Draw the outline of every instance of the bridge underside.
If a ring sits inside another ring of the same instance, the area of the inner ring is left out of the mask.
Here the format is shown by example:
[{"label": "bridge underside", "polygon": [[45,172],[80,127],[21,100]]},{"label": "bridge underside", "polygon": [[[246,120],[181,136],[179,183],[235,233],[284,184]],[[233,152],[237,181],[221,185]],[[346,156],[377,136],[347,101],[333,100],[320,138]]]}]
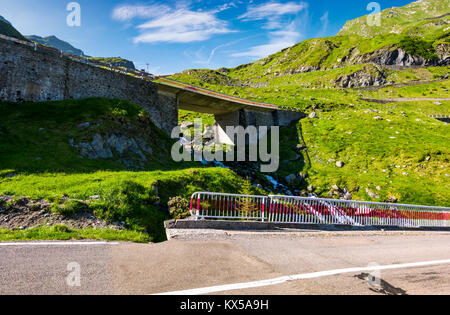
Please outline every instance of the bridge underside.
[{"label": "bridge underside", "polygon": [[[235,97],[171,80],[161,78],[158,87],[158,93],[168,97],[176,98],[179,109],[202,113],[213,114],[215,118],[214,132],[216,141],[226,144],[234,144],[235,142],[226,132],[227,127],[234,127],[241,126],[245,128],[252,126],[258,127],[265,126],[269,129],[274,126],[286,126],[295,121],[305,116],[300,112],[280,110],[277,105],[256,102]],[[265,136],[265,134],[259,134],[259,138]]]}]

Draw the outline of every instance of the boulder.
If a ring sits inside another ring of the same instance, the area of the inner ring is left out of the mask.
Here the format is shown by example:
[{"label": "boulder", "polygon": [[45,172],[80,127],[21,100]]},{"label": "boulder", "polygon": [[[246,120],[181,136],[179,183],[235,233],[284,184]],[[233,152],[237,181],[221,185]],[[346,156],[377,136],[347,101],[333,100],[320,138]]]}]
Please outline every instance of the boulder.
[{"label": "boulder", "polygon": [[285,180],[288,184],[292,184],[296,182],[297,180],[297,176],[293,174],[291,174],[285,178]]}]

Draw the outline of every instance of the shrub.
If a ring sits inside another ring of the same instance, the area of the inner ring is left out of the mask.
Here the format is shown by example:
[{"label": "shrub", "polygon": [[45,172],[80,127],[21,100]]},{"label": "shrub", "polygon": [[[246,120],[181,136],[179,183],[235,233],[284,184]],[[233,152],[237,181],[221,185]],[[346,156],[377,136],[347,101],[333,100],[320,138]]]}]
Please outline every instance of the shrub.
[{"label": "shrub", "polygon": [[407,53],[411,55],[420,56],[426,59],[431,60],[437,60],[438,57],[432,43],[424,40],[418,37],[414,37],[410,36],[405,38],[400,41],[399,46],[401,48]]},{"label": "shrub", "polygon": [[64,233],[68,233],[72,232],[67,226],[63,225],[54,225],[56,226],[52,226],[51,229],[53,232]]},{"label": "shrub", "polygon": [[65,216],[71,216],[79,213],[87,209],[87,205],[85,203],[78,201],[74,200],[70,200],[61,204],[58,202],[54,203],[51,207],[51,211],[56,214],[59,214]]},{"label": "shrub", "polygon": [[165,240],[165,234],[163,222],[167,219],[167,215],[160,211],[156,205],[159,198],[153,195],[152,191],[137,183],[132,181],[125,180],[110,186],[104,187],[100,193],[102,200],[97,201],[90,205],[90,208],[93,209],[96,216],[110,222],[116,221],[125,222],[128,228],[138,231],[142,231],[146,230],[152,237],[156,241],[160,241]]},{"label": "shrub", "polygon": [[168,203],[170,215],[175,219],[182,219],[186,218],[190,216],[189,206],[189,202],[185,199],[181,197],[175,197],[170,199]]}]

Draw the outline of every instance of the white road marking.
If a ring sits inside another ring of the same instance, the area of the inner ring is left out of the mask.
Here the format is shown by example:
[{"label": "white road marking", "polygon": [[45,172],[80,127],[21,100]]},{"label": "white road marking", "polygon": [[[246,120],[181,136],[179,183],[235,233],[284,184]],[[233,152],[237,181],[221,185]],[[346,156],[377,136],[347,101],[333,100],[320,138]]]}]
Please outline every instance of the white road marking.
[{"label": "white road marking", "polygon": [[1,243],[0,241],[0,246],[11,246],[9,247],[16,246],[86,246],[105,245],[117,245],[120,243],[108,242],[23,242]]},{"label": "white road marking", "polygon": [[259,287],[276,285],[291,281],[316,278],[347,273],[383,270],[407,268],[419,267],[442,264],[450,264],[450,259],[446,260],[439,260],[423,262],[399,264],[381,266],[361,267],[338,269],[326,271],[303,274],[294,275],[259,281],[224,285],[187,290],[186,290],[155,294],[156,295],[195,295],[208,294],[226,291],[238,290]]}]

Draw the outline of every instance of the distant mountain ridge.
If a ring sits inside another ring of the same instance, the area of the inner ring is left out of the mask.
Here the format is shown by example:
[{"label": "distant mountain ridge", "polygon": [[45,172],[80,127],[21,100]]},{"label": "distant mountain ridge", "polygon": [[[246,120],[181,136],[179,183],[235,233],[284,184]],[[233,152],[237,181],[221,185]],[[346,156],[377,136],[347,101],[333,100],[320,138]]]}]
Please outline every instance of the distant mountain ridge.
[{"label": "distant mountain ridge", "polygon": [[26,36],[27,39],[34,42],[44,45],[56,48],[56,49],[61,50],[69,54],[77,56],[87,57],[81,49],[78,49],[73,46],[67,42],[64,41],[60,39],[55,36],[42,37],[35,35],[29,35],[31,36]]},{"label": "distant mountain ridge", "polygon": [[84,57],[103,63],[108,66],[111,65],[117,67],[121,67],[132,70],[136,70],[134,63],[132,61],[119,57],[92,57],[85,54],[82,50],[75,47],[69,43],[58,38],[54,36],[43,37],[36,35],[23,36],[20,32],[16,30],[13,26],[7,19],[0,15],[0,33],[7,36],[16,38],[22,40],[35,42],[39,44],[55,48],[64,52],[72,55]]},{"label": "distant mountain ridge", "polygon": [[0,16],[0,34],[2,34],[7,36],[16,38],[22,40],[27,40],[18,30],[14,28],[10,22],[2,16]]},{"label": "distant mountain ridge", "polygon": [[198,69],[188,70],[175,76],[180,80],[184,80],[191,83],[196,81],[227,86],[251,86],[255,87],[267,85],[269,80],[276,78],[288,78],[293,75],[340,69],[341,75],[326,81],[323,85],[335,87],[356,87],[388,84],[390,79],[386,79],[386,69],[394,67],[407,67],[446,66],[450,65],[450,18],[448,14],[450,10],[448,0],[419,0],[404,7],[387,9],[380,13],[381,19],[381,26],[372,26],[368,25],[366,16],[347,22],[337,36],[322,38],[314,38],[306,40],[260,60],[231,69],[223,68],[216,71],[207,69]]}]

